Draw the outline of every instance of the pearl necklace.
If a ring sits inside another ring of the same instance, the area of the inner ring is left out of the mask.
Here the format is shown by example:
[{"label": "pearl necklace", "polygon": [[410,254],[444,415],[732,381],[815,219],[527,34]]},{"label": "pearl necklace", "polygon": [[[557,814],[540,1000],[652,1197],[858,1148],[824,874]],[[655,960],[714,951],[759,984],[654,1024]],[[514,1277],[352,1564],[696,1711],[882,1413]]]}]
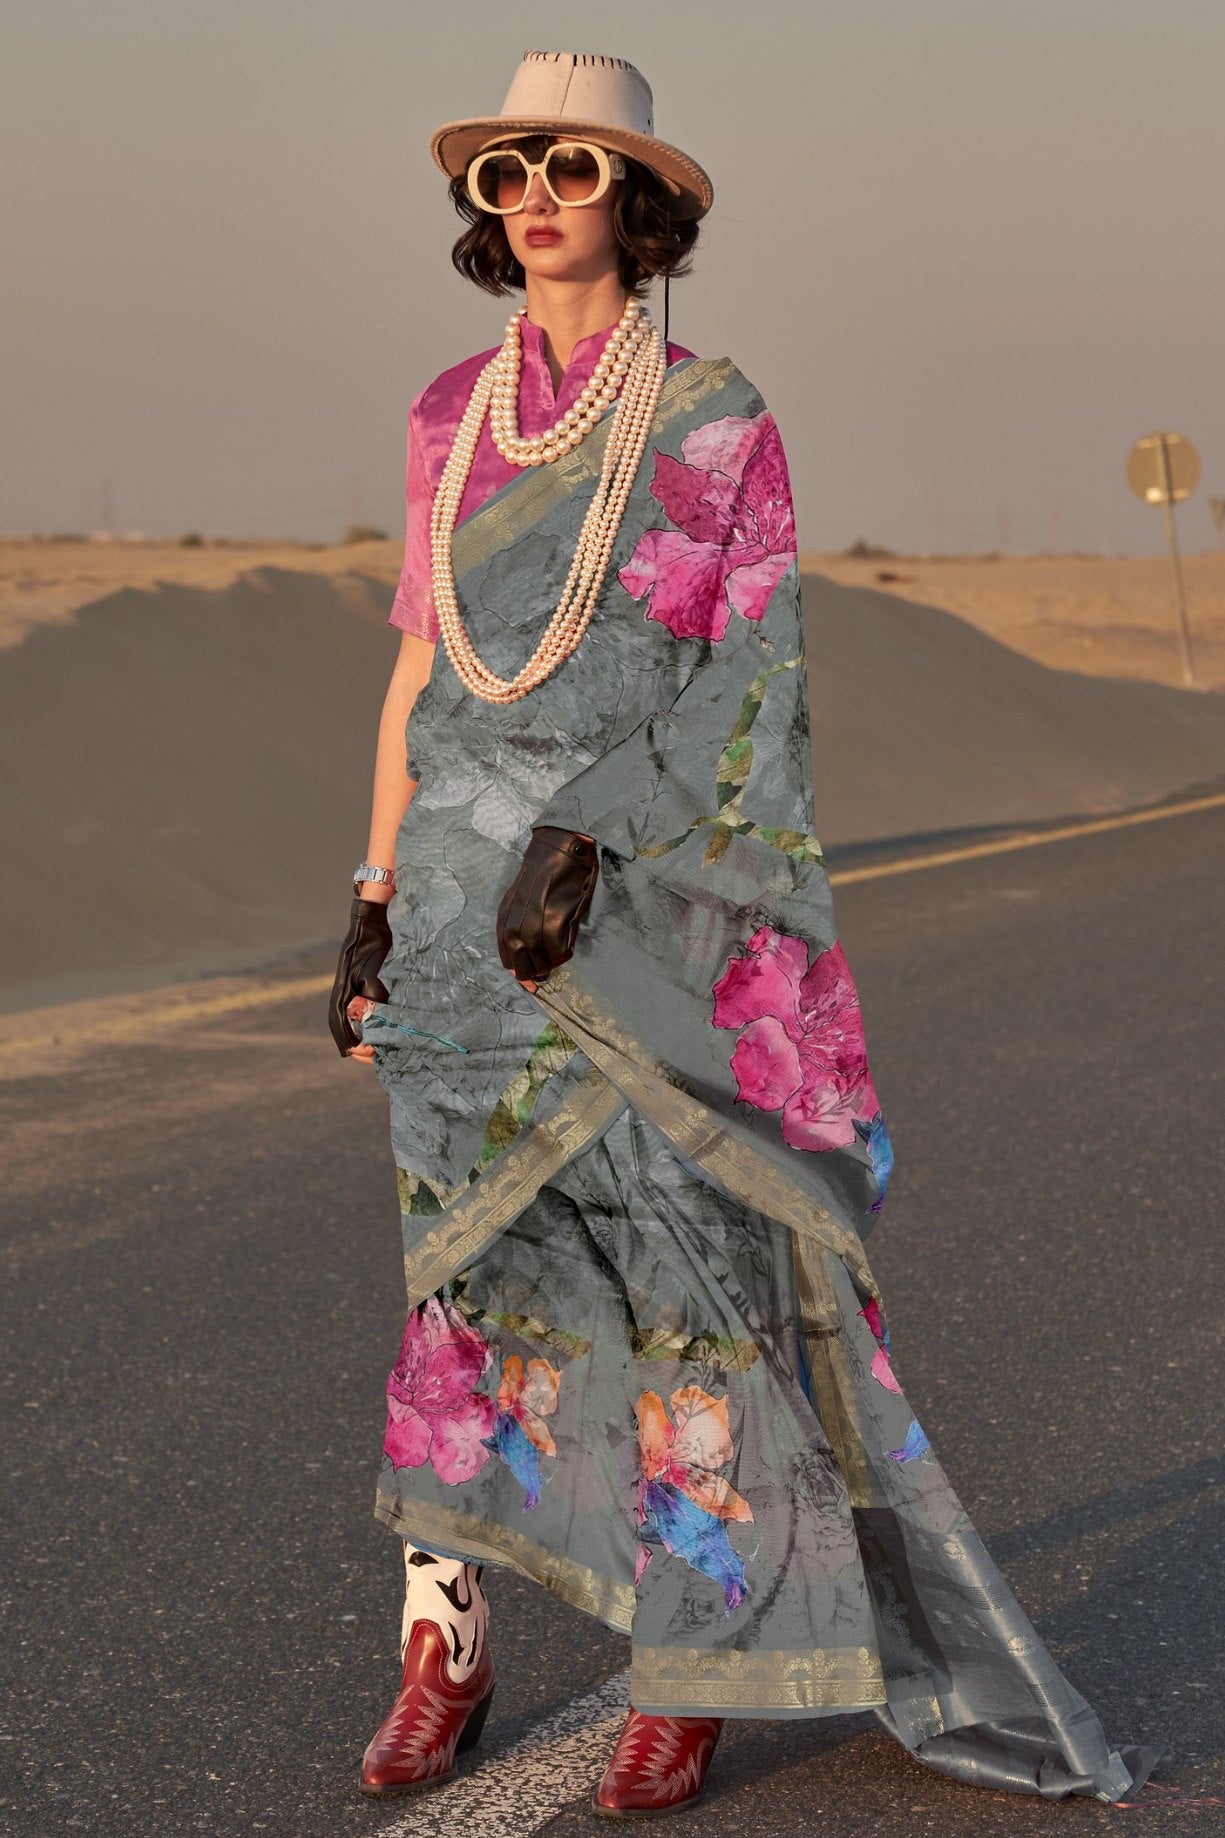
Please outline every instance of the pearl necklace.
[{"label": "pearl necklace", "polygon": [[621,318],[610,335],[588,381],[576,401],[551,428],[536,436],[523,437],[518,430],[517,410],[522,357],[521,322],[527,308],[521,309],[508,322],[505,338],[497,359],[498,369],[490,409],[490,427],[495,446],[505,460],[520,467],[550,463],[580,443],[616,399],[636,353],[650,326],[650,312],[633,296],[628,297]]},{"label": "pearl necklace", "polygon": [[[655,415],[667,365],[666,349],[657,327],[648,322],[634,346],[622,377],[612,372],[600,392],[611,386],[619,398],[604,450],[600,477],[577,540],[575,555],[554,614],[529,660],[511,680],[500,677],[478,656],[462,619],[455,587],[452,538],[482,427],[501,375],[506,343],[480,373],[456,432],[434,499],[431,521],[432,583],[441,636],[456,676],[472,694],[489,703],[506,704],[522,698],[542,683],[576,650],[590,622],[603,585],[615,540]],[[546,463],[543,438],[539,458],[526,464]]]}]

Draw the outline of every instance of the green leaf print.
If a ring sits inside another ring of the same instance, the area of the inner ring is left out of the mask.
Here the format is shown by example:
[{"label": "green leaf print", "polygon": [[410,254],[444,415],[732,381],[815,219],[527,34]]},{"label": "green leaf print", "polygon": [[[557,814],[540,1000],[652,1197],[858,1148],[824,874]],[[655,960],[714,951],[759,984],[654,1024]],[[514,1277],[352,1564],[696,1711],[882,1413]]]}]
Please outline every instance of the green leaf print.
[{"label": "green leaf print", "polygon": [[758,825],[744,815],[740,804],[750,783],[755,751],[749,734],[765,700],[767,682],[773,675],[799,667],[803,660],[797,656],[766,668],[754,678],[743,699],[737,718],[715,768],[715,812],[694,819],[683,834],[637,850],[643,858],[659,858],[680,846],[696,830],[707,825],[716,826],[702,858],[704,865],[714,865],[725,855],[734,834],[752,838],[801,861],[823,863],[824,857],[817,837],[790,829]]},{"label": "green leaf print", "polygon": [[464,1179],[449,1188],[407,1169],[397,1167],[397,1187],[402,1215],[436,1215],[450,1206],[516,1138],[530,1120],[540,1094],[549,1079],[564,1068],[578,1047],[556,1022],[549,1022],[536,1040],[527,1063],[497,1099],[490,1114],[476,1162]]}]

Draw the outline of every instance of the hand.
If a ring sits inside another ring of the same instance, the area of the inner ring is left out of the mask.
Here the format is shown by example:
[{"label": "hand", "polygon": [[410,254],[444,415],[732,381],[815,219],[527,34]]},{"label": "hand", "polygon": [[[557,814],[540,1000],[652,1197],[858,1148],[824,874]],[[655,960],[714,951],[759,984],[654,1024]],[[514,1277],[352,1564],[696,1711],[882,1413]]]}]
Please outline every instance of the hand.
[{"label": "hand", "polygon": [[353,1023],[365,1017],[373,1003],[386,1001],[389,994],[378,973],[391,948],[392,941],[385,903],[355,897],[352,903],[349,930],[342,945],[336,975],[329,1000],[328,1025],[341,1055],[369,1061],[373,1058],[373,1048],[365,1044]]},{"label": "hand", "polygon": [[598,852],[593,838],[566,829],[544,825],[534,828],[520,868],[503,895],[497,914],[497,939],[501,963],[529,990],[535,990],[536,981],[573,956],[579,923],[589,907],[598,877]]}]

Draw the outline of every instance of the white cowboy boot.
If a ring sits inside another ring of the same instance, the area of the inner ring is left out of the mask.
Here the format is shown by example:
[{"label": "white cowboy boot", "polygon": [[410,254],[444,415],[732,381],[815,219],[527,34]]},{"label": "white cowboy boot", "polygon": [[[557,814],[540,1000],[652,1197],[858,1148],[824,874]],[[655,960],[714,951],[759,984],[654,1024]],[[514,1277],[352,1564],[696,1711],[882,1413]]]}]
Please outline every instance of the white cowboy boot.
[{"label": "white cowboy boot", "polygon": [[401,1641],[401,1686],[395,1702],[364,1754],[361,1775],[362,1792],[379,1795],[396,1794],[442,1784],[454,1776],[456,1754],[473,1746],[479,1738],[493,1693],[494,1672],[485,1636],[489,1609],[481,1584],[482,1565],[437,1557],[405,1541],[406,1588]]}]

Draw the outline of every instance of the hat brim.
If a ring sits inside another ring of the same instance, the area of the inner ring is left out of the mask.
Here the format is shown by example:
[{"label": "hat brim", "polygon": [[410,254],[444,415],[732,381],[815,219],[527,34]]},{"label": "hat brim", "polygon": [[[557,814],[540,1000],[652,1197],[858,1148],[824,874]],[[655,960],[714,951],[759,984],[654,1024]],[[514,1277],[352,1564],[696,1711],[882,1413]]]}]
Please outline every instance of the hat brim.
[{"label": "hat brim", "polygon": [[520,117],[496,116],[447,123],[434,132],[429,147],[436,164],[450,178],[463,177],[473,157],[486,146],[511,135],[542,132],[589,139],[606,148],[623,153],[653,171],[673,196],[675,215],[684,218],[699,218],[708,212],[713,202],[713,187],[707,174],[695,161],[675,147],[652,136],[599,123],[553,117]]}]

